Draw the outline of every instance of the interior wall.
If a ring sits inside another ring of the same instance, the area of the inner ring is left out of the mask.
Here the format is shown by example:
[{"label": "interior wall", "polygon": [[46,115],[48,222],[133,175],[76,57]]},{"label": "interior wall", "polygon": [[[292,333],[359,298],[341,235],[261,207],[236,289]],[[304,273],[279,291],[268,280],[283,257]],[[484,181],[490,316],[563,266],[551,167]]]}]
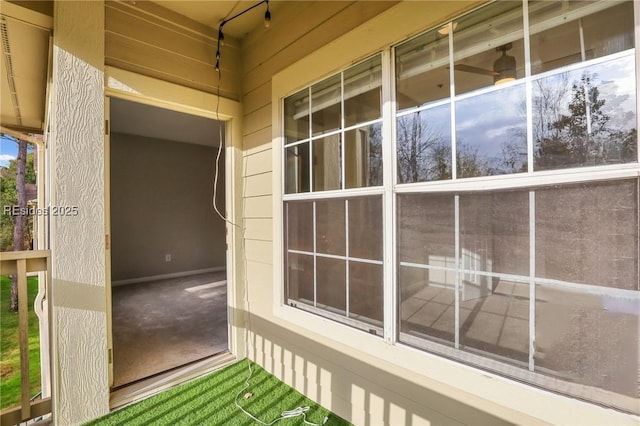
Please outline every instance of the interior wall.
[{"label": "interior wall", "polygon": [[[226,252],[225,239],[225,223],[217,216],[212,205],[214,173],[217,148],[119,133],[111,133],[111,202],[112,278],[113,282],[154,276],[225,267]],[[224,155],[221,154],[217,198],[217,207],[224,212]],[[166,261],[166,254],[171,255],[171,261]]]}]

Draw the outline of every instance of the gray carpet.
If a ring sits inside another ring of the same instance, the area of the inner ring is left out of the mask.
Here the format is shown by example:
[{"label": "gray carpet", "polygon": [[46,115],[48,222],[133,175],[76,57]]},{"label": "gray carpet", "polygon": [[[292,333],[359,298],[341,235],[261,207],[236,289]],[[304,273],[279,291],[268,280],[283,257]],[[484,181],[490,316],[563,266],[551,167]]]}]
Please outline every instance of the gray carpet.
[{"label": "gray carpet", "polygon": [[144,283],[132,284],[113,287],[112,292],[114,379],[114,387],[118,387],[227,350],[228,335],[227,322],[226,272],[218,272],[187,277]]}]

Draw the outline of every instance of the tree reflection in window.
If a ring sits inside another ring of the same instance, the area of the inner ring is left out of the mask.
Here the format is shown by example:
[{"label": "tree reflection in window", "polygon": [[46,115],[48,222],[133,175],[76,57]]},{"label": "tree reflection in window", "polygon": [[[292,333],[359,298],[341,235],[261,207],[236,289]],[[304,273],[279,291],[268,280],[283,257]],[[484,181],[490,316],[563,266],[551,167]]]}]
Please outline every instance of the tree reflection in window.
[{"label": "tree reflection in window", "polygon": [[417,112],[399,117],[397,121],[397,148],[398,182],[403,183],[451,179],[451,143],[450,120],[450,108],[449,103],[441,106]]},{"label": "tree reflection in window", "polygon": [[632,162],[637,160],[637,131],[635,127],[635,94],[633,85],[623,85],[625,72],[633,67],[633,56],[628,56],[585,69],[562,73],[534,81],[533,97],[534,113],[533,119],[534,135],[534,154],[535,170],[541,170]]}]

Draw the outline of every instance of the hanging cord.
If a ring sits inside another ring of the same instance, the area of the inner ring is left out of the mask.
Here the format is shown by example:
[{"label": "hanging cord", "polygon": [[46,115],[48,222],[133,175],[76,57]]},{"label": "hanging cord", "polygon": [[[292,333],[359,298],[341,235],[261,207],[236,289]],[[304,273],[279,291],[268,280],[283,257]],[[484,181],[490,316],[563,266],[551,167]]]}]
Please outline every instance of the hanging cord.
[{"label": "hanging cord", "polygon": [[216,97],[217,99],[215,112],[219,130],[219,137],[218,148],[216,156],[213,189],[213,198],[212,202],[214,210],[221,219],[235,227],[241,228],[235,223],[231,220],[227,218],[224,214],[219,211],[217,204],[217,192],[219,176],[219,163],[222,151],[223,143],[223,134],[222,127],[219,114],[220,96],[220,77],[219,75],[217,86],[217,90]]},{"label": "hanging cord", "polygon": [[[251,329],[251,319],[247,275],[246,273],[248,264],[245,252],[245,242],[244,233],[245,229],[228,218],[218,209],[217,202],[217,191],[219,175],[219,162],[221,155],[223,138],[222,126],[219,126],[219,138],[218,149],[216,157],[213,190],[213,208],[220,218],[226,222],[242,231],[241,242],[242,261],[244,266],[244,282],[243,301],[246,307],[246,315],[244,333],[245,344],[248,350],[250,346],[249,335],[249,329]],[[328,416],[325,416],[322,423],[314,423],[307,420],[306,415],[310,408],[309,406],[300,406],[292,410],[283,411],[280,416],[269,423],[261,420],[250,413],[238,404],[238,399],[243,392],[249,388],[251,379],[253,375],[252,362],[248,358],[248,375],[244,383],[244,387],[237,393],[234,402],[235,406],[247,416],[256,422],[264,426],[270,426],[283,419],[292,418],[302,416],[304,424],[311,426],[323,426],[328,420]],[[215,111],[216,119],[220,124],[219,105],[220,107],[220,84],[222,76],[220,69],[220,44],[218,44],[218,50],[216,54],[216,69],[218,76],[216,94],[216,107]],[[229,20],[241,15],[243,11]],[[268,1],[260,1],[266,3],[268,8]],[[243,199],[245,189],[243,184]],[[269,21],[271,16],[269,12]],[[221,25],[219,33],[221,33]]]},{"label": "hanging cord", "polygon": [[238,404],[238,399],[243,392],[250,386],[250,380],[254,371],[251,367],[251,361],[248,361],[249,375],[245,381],[244,386],[236,395],[234,402],[237,408],[241,410],[246,415],[256,422],[264,426],[270,426],[284,419],[302,416],[304,424],[312,426],[323,426],[328,420],[328,416],[325,416],[322,423],[317,423],[311,422],[306,419],[306,415],[310,408],[309,406],[300,406],[294,409],[281,412],[280,416],[269,423],[265,422],[254,416]]}]

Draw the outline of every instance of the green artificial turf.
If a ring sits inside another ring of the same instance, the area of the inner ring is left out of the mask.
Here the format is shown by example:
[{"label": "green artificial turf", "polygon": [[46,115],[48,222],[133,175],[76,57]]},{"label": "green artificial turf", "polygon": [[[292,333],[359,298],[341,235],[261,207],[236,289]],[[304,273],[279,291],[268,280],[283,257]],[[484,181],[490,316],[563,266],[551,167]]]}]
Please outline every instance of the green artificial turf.
[{"label": "green artificial turf", "polygon": [[[258,425],[235,406],[234,399],[244,386],[248,373],[248,360],[244,360],[223,369],[156,395],[138,403],[128,406],[87,424],[103,426],[114,425],[122,426],[128,425]],[[247,411],[264,422],[269,423],[279,417],[281,412],[294,409],[300,406],[310,406],[305,419],[313,423],[322,423],[324,417],[328,415],[327,426],[348,425],[351,424],[308,399],[258,366],[252,363],[253,374],[248,388],[241,392],[238,402]],[[275,425],[304,425],[301,417],[279,420]],[[242,398],[246,392],[252,392],[252,397],[248,399]]]},{"label": "green artificial turf", "polygon": [[[0,409],[8,408],[19,404],[21,380],[20,375],[20,359],[18,325],[18,313],[9,311],[10,303],[11,281],[9,276],[1,275],[0,281]],[[28,291],[28,307],[29,311],[28,320],[29,324],[28,329],[29,355],[30,387],[31,395],[36,395],[41,389],[40,376],[40,359],[39,324],[38,319],[34,312],[33,304],[38,291],[38,277],[29,277],[27,281]]]}]

